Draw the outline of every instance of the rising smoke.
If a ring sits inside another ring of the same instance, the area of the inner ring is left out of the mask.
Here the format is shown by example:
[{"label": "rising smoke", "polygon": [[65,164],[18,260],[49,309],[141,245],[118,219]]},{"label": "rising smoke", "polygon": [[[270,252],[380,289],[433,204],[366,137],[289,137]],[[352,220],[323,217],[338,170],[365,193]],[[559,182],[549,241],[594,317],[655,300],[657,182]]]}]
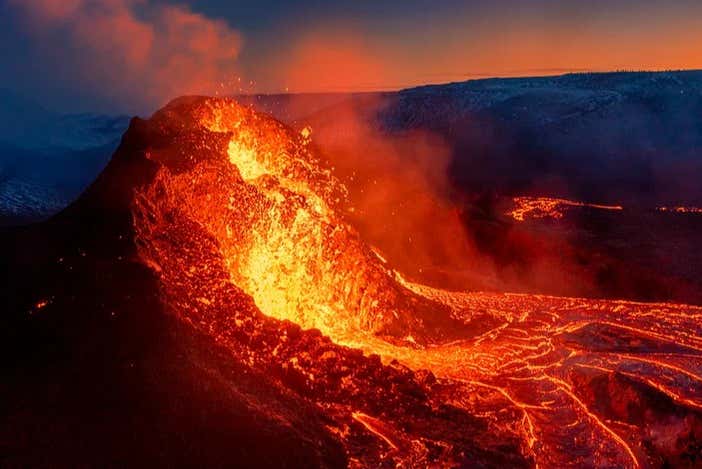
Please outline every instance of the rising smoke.
[{"label": "rising smoke", "polygon": [[51,61],[55,47],[61,46],[61,63],[54,63],[56,75],[77,82],[92,92],[111,101],[120,103],[125,108],[153,108],[174,97],[183,94],[212,93],[221,82],[231,77],[242,43],[241,35],[222,20],[210,18],[192,11],[187,6],[160,4],[150,0],[9,0],[24,21],[27,33]]}]

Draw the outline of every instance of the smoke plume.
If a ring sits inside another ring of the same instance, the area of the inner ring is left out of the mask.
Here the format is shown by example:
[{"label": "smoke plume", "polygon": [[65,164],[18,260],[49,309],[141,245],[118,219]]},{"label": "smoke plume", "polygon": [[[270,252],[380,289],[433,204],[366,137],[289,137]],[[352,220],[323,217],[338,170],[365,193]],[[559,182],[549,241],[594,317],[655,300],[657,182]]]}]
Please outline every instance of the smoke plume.
[{"label": "smoke plume", "polygon": [[[56,68],[55,74],[67,80],[75,80],[91,92],[127,107],[152,107],[178,95],[212,92],[218,84],[234,73],[234,63],[242,43],[240,34],[223,21],[195,13],[185,6],[160,4],[149,0],[8,0],[20,13],[32,38]],[[56,45],[61,45],[61,54],[52,54]],[[61,63],[54,63],[57,55],[61,57]]]}]

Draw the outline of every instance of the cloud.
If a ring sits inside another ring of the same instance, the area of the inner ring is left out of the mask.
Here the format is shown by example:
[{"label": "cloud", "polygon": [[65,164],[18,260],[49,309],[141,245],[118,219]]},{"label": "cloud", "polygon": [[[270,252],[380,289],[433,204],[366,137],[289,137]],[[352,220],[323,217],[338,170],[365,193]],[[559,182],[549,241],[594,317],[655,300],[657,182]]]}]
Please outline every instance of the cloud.
[{"label": "cloud", "polygon": [[102,98],[141,108],[159,105],[171,98],[183,94],[212,93],[218,84],[231,78],[235,71],[235,62],[242,44],[241,35],[222,20],[210,18],[192,11],[187,6],[160,4],[147,0],[8,0],[22,14],[28,31],[50,60],[58,75],[77,82]]}]

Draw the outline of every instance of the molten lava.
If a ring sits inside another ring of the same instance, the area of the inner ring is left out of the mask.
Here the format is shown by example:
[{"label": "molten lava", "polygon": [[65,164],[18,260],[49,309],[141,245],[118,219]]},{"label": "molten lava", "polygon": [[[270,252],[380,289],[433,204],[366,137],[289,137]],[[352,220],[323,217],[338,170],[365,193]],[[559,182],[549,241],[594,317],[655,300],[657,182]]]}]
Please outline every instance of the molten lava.
[{"label": "molten lava", "polygon": [[[569,208],[588,208],[600,210],[617,211],[623,210],[623,207],[619,205],[607,205],[587,203],[558,198],[538,197],[534,197],[523,196],[512,198],[513,207],[506,214],[515,220],[521,222],[530,219],[550,219],[557,220],[562,219]],[[655,209],[659,212],[681,214],[702,214],[702,208],[691,206],[660,206]]]},{"label": "molten lava", "polygon": [[[157,168],[154,180],[140,188],[135,198],[134,221],[140,257],[160,275],[162,299],[173,314],[212,336],[238,359],[269,374],[318,405],[328,415],[328,429],[344,444],[352,466],[452,466],[478,464],[554,467],[655,467],[667,464],[693,466],[702,462],[702,308],[672,304],[649,304],[526,295],[451,292],[416,284],[394,271],[345,219],[346,190],[315,154],[308,129],[299,135],[272,119],[230,101],[192,98],[174,102],[150,120],[162,134],[161,142],[144,152]],[[553,199],[516,198],[513,218],[563,216],[564,206],[584,206],[612,210],[622,209]]]},{"label": "molten lava", "polygon": [[623,210],[623,206],[619,206],[584,203],[565,199],[541,197],[513,197],[514,208],[508,213],[513,219],[521,222],[529,218],[538,219],[544,218],[559,219],[563,218],[565,212],[568,208],[577,207],[584,207],[603,210],[613,210],[618,211]]}]

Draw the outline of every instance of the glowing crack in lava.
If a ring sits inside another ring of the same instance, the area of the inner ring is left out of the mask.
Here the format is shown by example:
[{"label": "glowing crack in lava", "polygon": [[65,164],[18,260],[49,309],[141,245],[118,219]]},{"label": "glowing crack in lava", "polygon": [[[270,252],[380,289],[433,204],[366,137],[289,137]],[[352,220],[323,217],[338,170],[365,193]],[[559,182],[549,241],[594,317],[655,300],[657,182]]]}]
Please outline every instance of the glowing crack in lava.
[{"label": "glowing crack in lava", "polygon": [[[327,413],[329,430],[343,443],[353,467],[469,466],[492,460],[492,465],[556,467],[656,467],[668,464],[692,467],[702,463],[702,308],[683,305],[634,303],[525,295],[450,292],[412,283],[390,267],[345,220],[346,190],[317,156],[307,134],[297,134],[278,122],[228,100],[189,98],[176,101],[150,119],[163,141],[144,152],[156,166],[154,180],[139,189],[134,202],[134,223],[141,258],[159,274],[163,299],[172,313],[211,335],[245,363],[266,371],[314,402]],[[505,448],[516,448],[519,457],[498,459]],[[323,336],[297,328],[321,330]],[[363,350],[365,356],[346,347]]]},{"label": "glowing crack in lava", "polygon": [[513,197],[514,206],[508,215],[520,222],[530,218],[537,219],[544,218],[559,219],[563,218],[565,212],[568,208],[577,207],[584,207],[605,210],[610,210],[619,211],[624,210],[622,206],[594,204],[580,202],[557,198],[537,197],[525,197]]}]

